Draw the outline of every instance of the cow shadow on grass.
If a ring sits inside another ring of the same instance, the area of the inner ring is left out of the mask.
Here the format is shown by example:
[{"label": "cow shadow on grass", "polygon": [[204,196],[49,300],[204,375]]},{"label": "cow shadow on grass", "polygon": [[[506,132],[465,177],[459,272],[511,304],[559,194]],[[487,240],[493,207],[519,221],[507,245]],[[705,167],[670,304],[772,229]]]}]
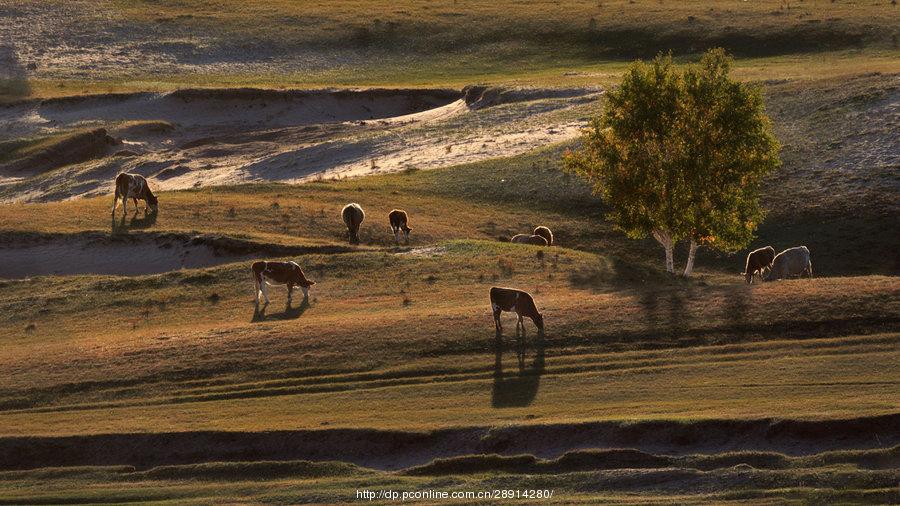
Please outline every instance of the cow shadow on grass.
[{"label": "cow shadow on grass", "polygon": [[290,320],[299,318],[310,306],[308,296],[302,299],[299,305],[295,306],[289,301],[282,312],[272,313],[267,313],[269,304],[256,304],[254,308],[254,312],[250,323],[255,323],[267,321]]},{"label": "cow shadow on grass", "polygon": [[158,217],[158,211],[150,211],[146,210],[142,211],[135,210],[129,221],[127,213],[118,218],[114,215],[112,219],[111,231],[113,235],[120,234],[126,234],[130,231],[147,229],[152,227],[156,224]]},{"label": "cow shadow on grass", "polygon": [[529,346],[524,337],[517,339],[514,345],[517,359],[517,370],[509,373],[504,373],[503,366],[503,359],[504,343],[501,335],[497,335],[494,341],[495,360],[493,374],[492,399],[492,407],[497,408],[523,407],[528,406],[533,402],[539,389],[540,379],[545,369],[545,342],[542,335],[538,334],[531,344],[533,355],[528,363]]}]

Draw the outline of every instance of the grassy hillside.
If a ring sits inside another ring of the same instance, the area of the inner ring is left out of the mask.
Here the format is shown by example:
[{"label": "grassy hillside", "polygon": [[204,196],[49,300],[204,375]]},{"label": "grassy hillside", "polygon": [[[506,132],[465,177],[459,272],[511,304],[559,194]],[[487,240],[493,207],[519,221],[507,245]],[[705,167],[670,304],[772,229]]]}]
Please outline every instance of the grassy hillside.
[{"label": "grassy hillside", "polygon": [[[121,20],[156,26],[168,33],[177,34],[189,29],[217,35],[221,44],[241,40],[244,47],[272,40],[271,26],[280,28],[277,40],[281,54],[308,46],[328,48],[357,47],[415,54],[478,53],[489,48],[499,56],[542,53],[551,45],[563,50],[566,57],[590,52],[595,56],[649,56],[660,47],[668,47],[679,53],[692,52],[711,46],[723,45],[742,56],[748,56],[874,45],[891,48],[892,22],[898,15],[890,2],[877,2],[863,6],[850,2],[798,2],[763,1],[745,5],[738,2],[578,1],[561,4],[555,1],[495,2],[460,1],[437,4],[420,0],[399,2],[365,1],[330,3],[216,0],[200,2],[113,2]],[[248,17],[259,22],[247,24]]]},{"label": "grassy hillside", "polygon": [[[847,338],[866,333],[895,331],[898,288],[893,277],[827,278],[747,287],[736,274],[742,266],[741,256],[723,257],[702,263],[700,281],[688,283],[667,277],[659,271],[659,250],[652,241],[629,241],[602,219],[602,208],[580,181],[558,171],[559,149],[436,171],[420,171],[295,186],[255,185],[163,193],[160,216],[109,220],[109,198],[2,206],[0,214],[10,245],[52,240],[61,245],[89,230],[144,237],[145,231],[218,234],[275,244],[325,245],[345,242],[338,210],[348,201],[360,201],[369,213],[362,231],[363,244],[356,252],[295,257],[317,283],[310,303],[283,309],[283,294],[273,289],[275,302],[267,316],[255,313],[246,263],[135,278],[85,276],[4,282],[2,329],[8,368],[23,361],[30,366],[7,378],[4,402],[16,433],[90,430],[129,431],[159,426],[253,430],[302,423],[354,424],[409,427],[412,418],[394,416],[395,410],[366,414],[353,392],[342,402],[350,412],[326,421],[283,412],[283,395],[310,395],[331,407],[337,400],[329,393],[360,390],[368,397],[372,388],[425,388],[410,398],[434,397],[436,404],[489,382],[494,346],[485,293],[492,284],[520,286],[535,294],[550,323],[545,347],[572,359],[556,358],[563,374],[583,374],[591,386],[562,381],[555,399],[568,401],[579,391],[592,391],[607,380],[591,372],[606,370],[610,352],[800,338]],[[824,384],[804,394],[808,411],[791,392],[744,391],[722,406],[713,402],[707,412],[688,407],[697,394],[694,388],[681,406],[673,392],[661,393],[660,417],[705,416],[727,417],[864,412],[881,413],[892,408],[858,391],[856,404],[833,411]],[[878,344],[858,371],[815,348],[807,358],[780,351],[801,362],[776,366],[767,353],[745,370],[751,375],[804,379],[818,371],[847,374],[847,382],[865,384],[856,374],[885,377],[880,360],[894,360],[891,349]],[[551,403],[528,415],[557,420],[647,414],[647,406],[627,403],[598,410],[596,400],[586,400],[584,411]],[[513,246],[496,240],[547,223],[555,230],[559,246],[549,249]],[[411,212],[412,248],[393,246],[385,215],[395,205]],[[450,425],[460,414],[445,409],[414,417],[416,428]],[[718,384],[740,373],[725,363],[701,371],[698,381]],[[254,410],[271,411],[264,426],[238,416],[217,417],[212,413],[246,409],[251,398]],[[483,414],[466,405],[467,416],[494,424],[495,407],[485,403]],[[814,249],[817,265],[838,265],[827,249]],[[511,388],[537,391],[538,383],[524,380]],[[87,362],[67,362],[73,345]],[[659,387],[673,382],[668,361]],[[315,413],[310,400],[303,401],[304,413]],[[43,350],[40,358],[30,356],[37,345]],[[644,365],[648,356],[628,358]],[[184,403],[200,403],[184,412]],[[94,242],[100,255],[105,243]],[[32,387],[39,376],[44,386]]]},{"label": "grassy hillside", "polygon": [[[165,90],[189,86],[258,86],[463,85],[478,82],[526,82],[559,85],[561,81],[571,85],[608,83],[633,59],[651,56],[661,49],[671,50],[678,56],[699,54],[708,47],[722,46],[739,57],[739,67],[747,78],[821,76],[836,72],[896,71],[899,10],[887,0],[863,3],[840,0],[782,1],[671,1],[647,0],[484,2],[465,0],[438,3],[420,0],[390,1],[322,2],[208,0],[187,2],[169,1],[0,2],[0,12],[13,34],[9,67],[20,85],[7,87],[6,98],[120,90]],[[47,45],[47,34],[66,42],[65,48]],[[103,46],[86,46],[84,40],[104,40]]]}]

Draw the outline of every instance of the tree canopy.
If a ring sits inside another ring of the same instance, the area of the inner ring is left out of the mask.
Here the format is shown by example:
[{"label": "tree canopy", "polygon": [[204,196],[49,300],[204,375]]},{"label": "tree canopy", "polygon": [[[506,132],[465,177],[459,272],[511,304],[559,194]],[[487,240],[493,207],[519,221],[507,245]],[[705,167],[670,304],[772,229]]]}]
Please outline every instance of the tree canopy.
[{"label": "tree canopy", "polygon": [[779,146],[765,112],[761,91],[758,87],[736,81],[730,77],[731,60],[722,49],[713,49],[704,54],[699,63],[678,71],[669,55],[659,55],[650,63],[636,62],[627,71],[620,85],[608,93],[603,111],[583,134],[581,147],[565,154],[565,168],[589,180],[594,190],[610,207],[609,218],[631,238],[653,236],[666,248],[666,269],[674,273],[673,248],[678,241],[687,240],[692,244],[684,275],[691,275],[695,251],[701,244],[728,252],[746,247],[763,216],[758,197],[762,179],[779,165]]}]

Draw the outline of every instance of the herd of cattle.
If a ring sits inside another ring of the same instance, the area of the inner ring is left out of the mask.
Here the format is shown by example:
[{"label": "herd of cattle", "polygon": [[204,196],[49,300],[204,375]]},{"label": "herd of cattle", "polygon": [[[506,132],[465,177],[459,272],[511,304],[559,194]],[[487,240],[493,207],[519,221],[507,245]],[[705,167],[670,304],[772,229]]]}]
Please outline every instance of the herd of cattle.
[{"label": "herd of cattle", "polygon": [[[805,246],[792,247],[776,254],[774,248],[767,246],[748,253],[743,274],[748,284],[752,284],[754,276],[769,281],[807,275],[811,278],[813,274],[809,249]],[[295,285],[300,287],[306,300],[309,288],[317,282],[307,278],[297,262],[267,261],[256,261],[251,266],[257,307],[261,297],[269,304],[267,285],[286,285],[290,304]],[[517,335],[520,328],[524,334],[523,317],[531,318],[539,332],[543,332],[544,324],[542,315],[538,311],[531,295],[523,291],[511,288],[491,287],[490,300],[497,333],[502,331],[500,316],[502,312],[514,312],[517,316]],[[141,175],[122,173],[115,179],[115,194],[112,211],[114,215],[121,198],[124,216],[127,211],[127,200],[132,199],[136,209],[138,200],[145,201],[147,210],[157,212],[158,199],[152,192],[145,178]],[[342,220],[347,227],[349,242],[359,244],[359,230],[366,214],[358,203],[349,203],[341,211]],[[516,234],[509,242],[545,246],[551,246],[555,243],[553,233],[548,227],[538,226],[529,234]],[[401,232],[408,245],[410,231],[408,214],[404,210],[394,209],[387,215],[396,243],[400,242]]]},{"label": "herd of cattle", "polygon": [[770,281],[806,275],[812,279],[813,273],[809,249],[805,246],[792,247],[776,254],[774,248],[767,246],[753,251],[747,255],[744,274],[747,283],[751,284],[756,274],[766,281]]}]

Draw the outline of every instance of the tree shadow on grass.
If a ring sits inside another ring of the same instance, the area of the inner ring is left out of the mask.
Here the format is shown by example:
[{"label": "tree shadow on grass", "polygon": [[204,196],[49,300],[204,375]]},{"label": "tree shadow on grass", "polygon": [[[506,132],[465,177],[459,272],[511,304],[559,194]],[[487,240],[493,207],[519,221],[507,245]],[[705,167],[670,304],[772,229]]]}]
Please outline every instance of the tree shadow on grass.
[{"label": "tree shadow on grass", "polygon": [[545,367],[544,340],[542,335],[538,334],[532,343],[534,354],[532,361],[526,365],[526,358],[528,347],[524,338],[518,339],[514,345],[516,349],[518,370],[511,374],[504,374],[502,362],[504,345],[501,336],[496,337],[494,343],[495,359],[493,375],[492,400],[492,407],[497,408],[522,407],[528,406],[535,400],[539,387],[540,378],[544,372]]},{"label": "tree shadow on grass", "polygon": [[676,333],[681,332],[689,328],[693,320],[693,316],[689,310],[687,300],[693,296],[692,290],[675,289],[670,288],[661,290],[646,290],[639,292],[638,301],[644,313],[645,322],[650,329],[663,333]]},{"label": "tree shadow on grass", "polygon": [[[751,302],[752,290],[748,285],[736,284],[727,286],[711,287],[688,286],[684,287],[671,287],[655,290],[643,290],[637,293],[637,301],[642,310],[646,331],[653,336],[668,336],[677,339],[682,345],[706,343],[708,339],[700,336],[708,335],[713,328],[720,337],[714,340],[719,342],[723,339],[730,342],[741,341],[748,337],[752,330],[753,325],[747,317]],[[721,303],[715,302],[721,298]]]},{"label": "tree shadow on grass", "polygon": [[300,317],[310,306],[308,297],[304,297],[298,306],[294,307],[289,301],[281,313],[276,313],[266,314],[268,304],[259,305],[255,305],[253,315],[251,319],[251,323],[257,323],[267,321],[292,320]]},{"label": "tree shadow on grass", "polygon": [[724,292],[725,301],[722,312],[723,318],[728,322],[728,326],[733,329],[733,339],[740,340],[745,340],[751,332],[751,324],[748,318],[748,311],[750,307],[751,287],[747,285],[739,285]]},{"label": "tree shadow on grass", "polygon": [[573,288],[588,290],[601,293],[605,293],[614,290],[628,289],[637,286],[647,285],[664,287],[669,286],[677,286],[682,282],[670,274],[637,262],[629,262],[615,256],[605,256],[595,265],[570,273],[569,281]]}]

